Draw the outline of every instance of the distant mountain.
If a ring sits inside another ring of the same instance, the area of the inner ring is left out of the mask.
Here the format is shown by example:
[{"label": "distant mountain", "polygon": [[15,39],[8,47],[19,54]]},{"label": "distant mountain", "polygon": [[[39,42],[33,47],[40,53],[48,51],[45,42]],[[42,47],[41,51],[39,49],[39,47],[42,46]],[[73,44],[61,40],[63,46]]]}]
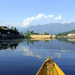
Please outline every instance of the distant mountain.
[{"label": "distant mountain", "polygon": [[42,33],[47,32],[51,34],[56,34],[64,32],[70,31],[75,29],[75,22],[71,23],[64,23],[66,24],[58,23],[53,23],[41,25],[33,26],[31,26],[27,28],[22,29],[23,32],[26,32],[27,30],[31,31],[34,30],[32,31]]}]

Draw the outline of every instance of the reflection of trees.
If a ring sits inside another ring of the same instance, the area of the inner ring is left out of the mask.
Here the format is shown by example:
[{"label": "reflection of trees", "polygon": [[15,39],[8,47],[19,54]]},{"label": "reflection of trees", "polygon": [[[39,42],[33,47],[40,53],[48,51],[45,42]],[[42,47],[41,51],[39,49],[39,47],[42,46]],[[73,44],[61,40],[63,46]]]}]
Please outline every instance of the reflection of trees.
[{"label": "reflection of trees", "polygon": [[11,50],[17,49],[16,48],[18,45],[18,43],[10,45]]},{"label": "reflection of trees", "polygon": [[57,40],[67,42],[69,40],[66,38],[57,38]]},{"label": "reflection of trees", "polygon": [[27,42],[27,45],[29,45],[29,40],[25,41]]},{"label": "reflection of trees", "polygon": [[38,41],[34,40],[26,39],[27,40],[23,40],[27,43],[28,46],[30,42],[30,44],[34,44],[34,42],[40,42],[37,40]]},{"label": "reflection of trees", "polygon": [[16,48],[18,46],[15,46],[15,50]]},{"label": "reflection of trees", "polygon": [[11,50],[16,49],[16,48],[18,45],[18,43],[13,44],[15,43],[11,44],[1,44],[0,49],[0,50],[5,49],[6,49],[10,48]]},{"label": "reflection of trees", "polygon": [[45,40],[45,42],[49,42],[49,40]]},{"label": "reflection of trees", "polygon": [[31,44],[34,44],[34,41],[30,41]]},{"label": "reflection of trees", "polygon": [[68,41],[68,38],[57,38],[58,41],[61,41],[69,43],[75,44],[75,41]]},{"label": "reflection of trees", "polygon": [[16,39],[18,40],[14,40],[6,41],[8,40],[4,41],[2,41],[4,40],[0,41],[0,50],[4,49],[3,50],[5,49],[6,51],[9,47],[11,50],[17,49],[16,48],[20,42],[24,41],[22,40],[18,39],[20,40]]},{"label": "reflection of trees", "polygon": [[51,40],[36,40],[26,39],[24,40],[27,44],[28,45],[30,44],[28,43],[33,44],[34,44],[34,42],[44,41],[45,42],[49,42]]}]

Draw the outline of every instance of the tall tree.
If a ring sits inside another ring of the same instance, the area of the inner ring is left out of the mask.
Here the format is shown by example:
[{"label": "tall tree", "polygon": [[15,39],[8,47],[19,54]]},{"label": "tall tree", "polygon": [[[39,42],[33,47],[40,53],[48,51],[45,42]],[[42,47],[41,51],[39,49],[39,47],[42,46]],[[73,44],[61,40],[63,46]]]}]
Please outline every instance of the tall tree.
[{"label": "tall tree", "polygon": [[29,30],[27,30],[26,34],[29,35]]}]

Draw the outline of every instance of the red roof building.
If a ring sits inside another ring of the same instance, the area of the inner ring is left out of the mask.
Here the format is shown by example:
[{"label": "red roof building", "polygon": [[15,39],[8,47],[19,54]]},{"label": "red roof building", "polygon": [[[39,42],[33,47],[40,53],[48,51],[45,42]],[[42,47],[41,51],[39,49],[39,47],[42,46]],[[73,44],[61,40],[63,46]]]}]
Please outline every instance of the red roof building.
[{"label": "red roof building", "polygon": [[6,29],[10,29],[6,26],[0,26],[0,28]]}]

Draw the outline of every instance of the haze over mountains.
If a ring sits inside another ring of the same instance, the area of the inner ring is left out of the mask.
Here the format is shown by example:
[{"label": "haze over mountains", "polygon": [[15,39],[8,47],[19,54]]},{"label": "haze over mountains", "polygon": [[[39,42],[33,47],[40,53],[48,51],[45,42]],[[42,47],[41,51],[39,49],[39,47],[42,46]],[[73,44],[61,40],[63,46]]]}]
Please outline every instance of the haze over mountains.
[{"label": "haze over mountains", "polygon": [[59,23],[55,23],[45,24],[43,25],[31,26],[27,28],[23,28],[22,30],[24,33],[28,30],[30,31],[34,30],[32,31],[42,33],[47,32],[51,34],[56,34],[64,32],[70,31],[75,29],[75,22],[71,22],[73,23],[64,23],[66,24]]}]

